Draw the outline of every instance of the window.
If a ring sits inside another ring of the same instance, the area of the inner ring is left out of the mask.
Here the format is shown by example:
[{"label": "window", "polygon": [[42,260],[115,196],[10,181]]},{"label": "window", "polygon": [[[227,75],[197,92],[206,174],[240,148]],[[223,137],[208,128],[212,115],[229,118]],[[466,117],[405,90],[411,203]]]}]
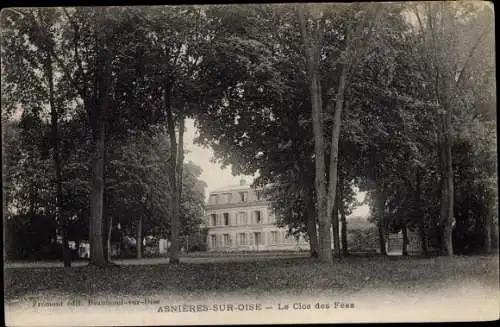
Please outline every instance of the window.
[{"label": "window", "polygon": [[277,244],[278,242],[278,232],[276,231],[271,231],[271,244]]},{"label": "window", "polygon": [[239,236],[240,245],[247,245],[248,243],[247,234],[245,233],[240,233]]},{"label": "window", "polygon": [[217,194],[213,194],[211,195],[210,196],[210,204],[218,204],[219,202],[219,196]]},{"label": "window", "polygon": [[255,191],[256,199],[257,200],[261,200],[262,198],[262,196],[261,191],[257,190]]},{"label": "window", "polygon": [[231,245],[231,238],[229,234],[225,234],[223,235],[224,239],[224,245]]},{"label": "window", "polygon": [[211,246],[212,248],[216,248],[217,246],[217,236],[215,235],[211,235]]},{"label": "window", "polygon": [[247,202],[248,192],[242,192],[238,193],[240,194],[240,201],[243,202]]},{"label": "window", "polygon": [[262,233],[260,232],[255,232],[254,235],[255,241],[255,245],[260,245],[264,244],[263,241],[262,237]]},{"label": "window", "polygon": [[226,226],[230,224],[229,221],[229,213],[225,213],[223,214],[224,220],[224,225],[226,225]]},{"label": "window", "polygon": [[212,214],[210,215],[211,217],[211,226],[216,226],[217,219],[215,218],[217,218],[216,214]]},{"label": "window", "polygon": [[245,212],[241,212],[239,213],[240,219],[240,225],[246,225],[248,224],[248,220],[247,213]]},{"label": "window", "polygon": [[259,224],[262,222],[261,213],[260,211],[255,211],[254,214],[256,223]]}]

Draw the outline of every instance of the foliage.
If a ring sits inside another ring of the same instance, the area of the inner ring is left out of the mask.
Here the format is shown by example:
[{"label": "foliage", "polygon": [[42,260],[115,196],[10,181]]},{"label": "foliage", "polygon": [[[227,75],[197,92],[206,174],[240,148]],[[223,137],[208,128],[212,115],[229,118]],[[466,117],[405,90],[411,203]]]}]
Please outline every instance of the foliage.
[{"label": "foliage", "polygon": [[[372,6],[326,4],[313,6],[277,5],[133,7],[10,9],[2,12],[2,110],[5,199],[15,230],[31,222],[34,217],[56,217],[56,173],[50,158],[57,152],[50,130],[57,121],[64,201],[60,209],[70,222],[68,233],[72,239],[100,238],[102,218],[122,224],[127,232],[133,232],[138,216],[144,219],[144,232],[163,234],[171,231],[174,239],[196,233],[198,220],[203,211],[203,186],[196,163],[183,163],[183,126],[185,118],[193,118],[200,132],[197,143],[212,147],[221,166],[231,165],[235,174],[259,175],[254,186],[264,188],[281,225],[288,226],[290,234],[309,232],[308,222],[330,223],[335,194],[343,190],[342,200],[347,216],[356,204],[353,189],[367,191],[374,218],[385,232],[396,232],[404,228],[422,231],[421,237],[441,229],[440,244],[449,248],[450,226],[455,226],[455,248],[464,250],[482,242],[486,252],[493,242],[490,238],[498,224],[496,147],[494,34],[490,6],[468,3],[428,3]],[[315,179],[325,188],[325,194],[318,194]],[[53,93],[46,75],[53,71]],[[305,42],[315,46],[312,55]],[[326,211],[320,205],[324,199]]]}]

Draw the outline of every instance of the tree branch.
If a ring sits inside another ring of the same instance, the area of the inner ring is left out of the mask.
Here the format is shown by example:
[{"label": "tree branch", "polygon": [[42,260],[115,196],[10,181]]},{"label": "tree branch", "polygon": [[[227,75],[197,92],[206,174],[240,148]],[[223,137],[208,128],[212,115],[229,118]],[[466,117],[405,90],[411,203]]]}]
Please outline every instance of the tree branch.
[{"label": "tree branch", "polygon": [[414,192],[415,192],[415,188],[414,188],[412,183],[410,179],[406,176],[400,172],[396,170],[393,170],[393,174],[394,172],[396,176],[399,177],[406,182],[410,189]]},{"label": "tree branch", "polygon": [[[371,39],[373,32],[373,28],[380,18],[382,11],[382,4],[377,4],[374,12],[374,16],[369,25],[368,29],[368,33],[366,37],[362,38],[363,31],[366,24],[368,14],[365,16],[361,22],[357,24],[356,28],[357,30],[354,37],[356,45],[354,48],[357,53],[353,54],[351,50],[354,47],[349,45],[349,39],[347,34],[346,39],[347,46],[351,48],[348,52],[348,56],[352,56],[351,62],[349,63],[347,72],[346,81],[346,86],[350,81],[353,70],[357,65],[360,58],[369,47],[369,43]],[[362,39],[364,43],[364,47],[358,44]]]},{"label": "tree branch", "polygon": [[454,86],[454,89],[458,88],[461,84],[464,72],[468,65],[475,51],[479,45],[487,31],[487,29],[490,25],[490,23],[488,22],[481,33],[481,34],[474,44],[472,48],[471,48],[465,63],[460,71],[457,79]]},{"label": "tree branch", "polygon": [[[54,47],[48,47],[49,52],[50,50],[50,55],[55,59],[57,63],[63,71],[63,72],[66,77],[74,87],[78,90],[79,93],[83,99],[83,95],[79,85],[76,82],[74,78],[72,78],[70,71],[55,52],[53,48]],[[43,35],[47,43],[50,38],[50,40],[52,39],[43,28],[42,29],[41,23],[38,22],[34,16],[30,17],[30,18],[35,25],[38,29]],[[22,16],[26,17],[26,14]]]},{"label": "tree branch", "polygon": [[[63,8],[63,10],[68,19],[68,20],[73,27],[75,36],[74,37],[74,54],[75,60],[82,77],[85,76],[81,60],[80,59],[78,52],[78,47],[79,29],[77,23],[70,16],[66,8]],[[82,97],[86,96],[85,87],[83,87],[82,90]]]}]

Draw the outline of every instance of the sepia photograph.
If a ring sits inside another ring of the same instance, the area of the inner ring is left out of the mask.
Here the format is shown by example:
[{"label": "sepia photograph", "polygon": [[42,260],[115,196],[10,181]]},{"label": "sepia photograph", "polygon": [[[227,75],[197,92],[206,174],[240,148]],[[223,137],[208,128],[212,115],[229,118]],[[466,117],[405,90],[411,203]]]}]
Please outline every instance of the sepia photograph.
[{"label": "sepia photograph", "polygon": [[133,6],[13,7],[1,9],[1,96],[4,310],[6,326],[112,326],[493,321],[500,318],[496,80],[494,5],[485,1],[417,1],[411,2],[287,3]]}]

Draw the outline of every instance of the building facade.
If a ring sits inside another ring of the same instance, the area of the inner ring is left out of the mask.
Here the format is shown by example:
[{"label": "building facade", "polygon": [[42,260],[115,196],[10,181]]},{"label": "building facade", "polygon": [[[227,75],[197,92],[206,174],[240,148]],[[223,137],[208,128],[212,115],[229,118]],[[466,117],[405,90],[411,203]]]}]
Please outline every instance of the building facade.
[{"label": "building facade", "polygon": [[308,250],[310,245],[302,235],[298,240],[293,236],[287,236],[287,229],[276,227],[276,219],[269,207],[269,202],[262,198],[261,193],[248,185],[242,180],[239,185],[230,186],[210,192],[204,223],[208,230],[207,239],[208,251],[241,251]]}]

